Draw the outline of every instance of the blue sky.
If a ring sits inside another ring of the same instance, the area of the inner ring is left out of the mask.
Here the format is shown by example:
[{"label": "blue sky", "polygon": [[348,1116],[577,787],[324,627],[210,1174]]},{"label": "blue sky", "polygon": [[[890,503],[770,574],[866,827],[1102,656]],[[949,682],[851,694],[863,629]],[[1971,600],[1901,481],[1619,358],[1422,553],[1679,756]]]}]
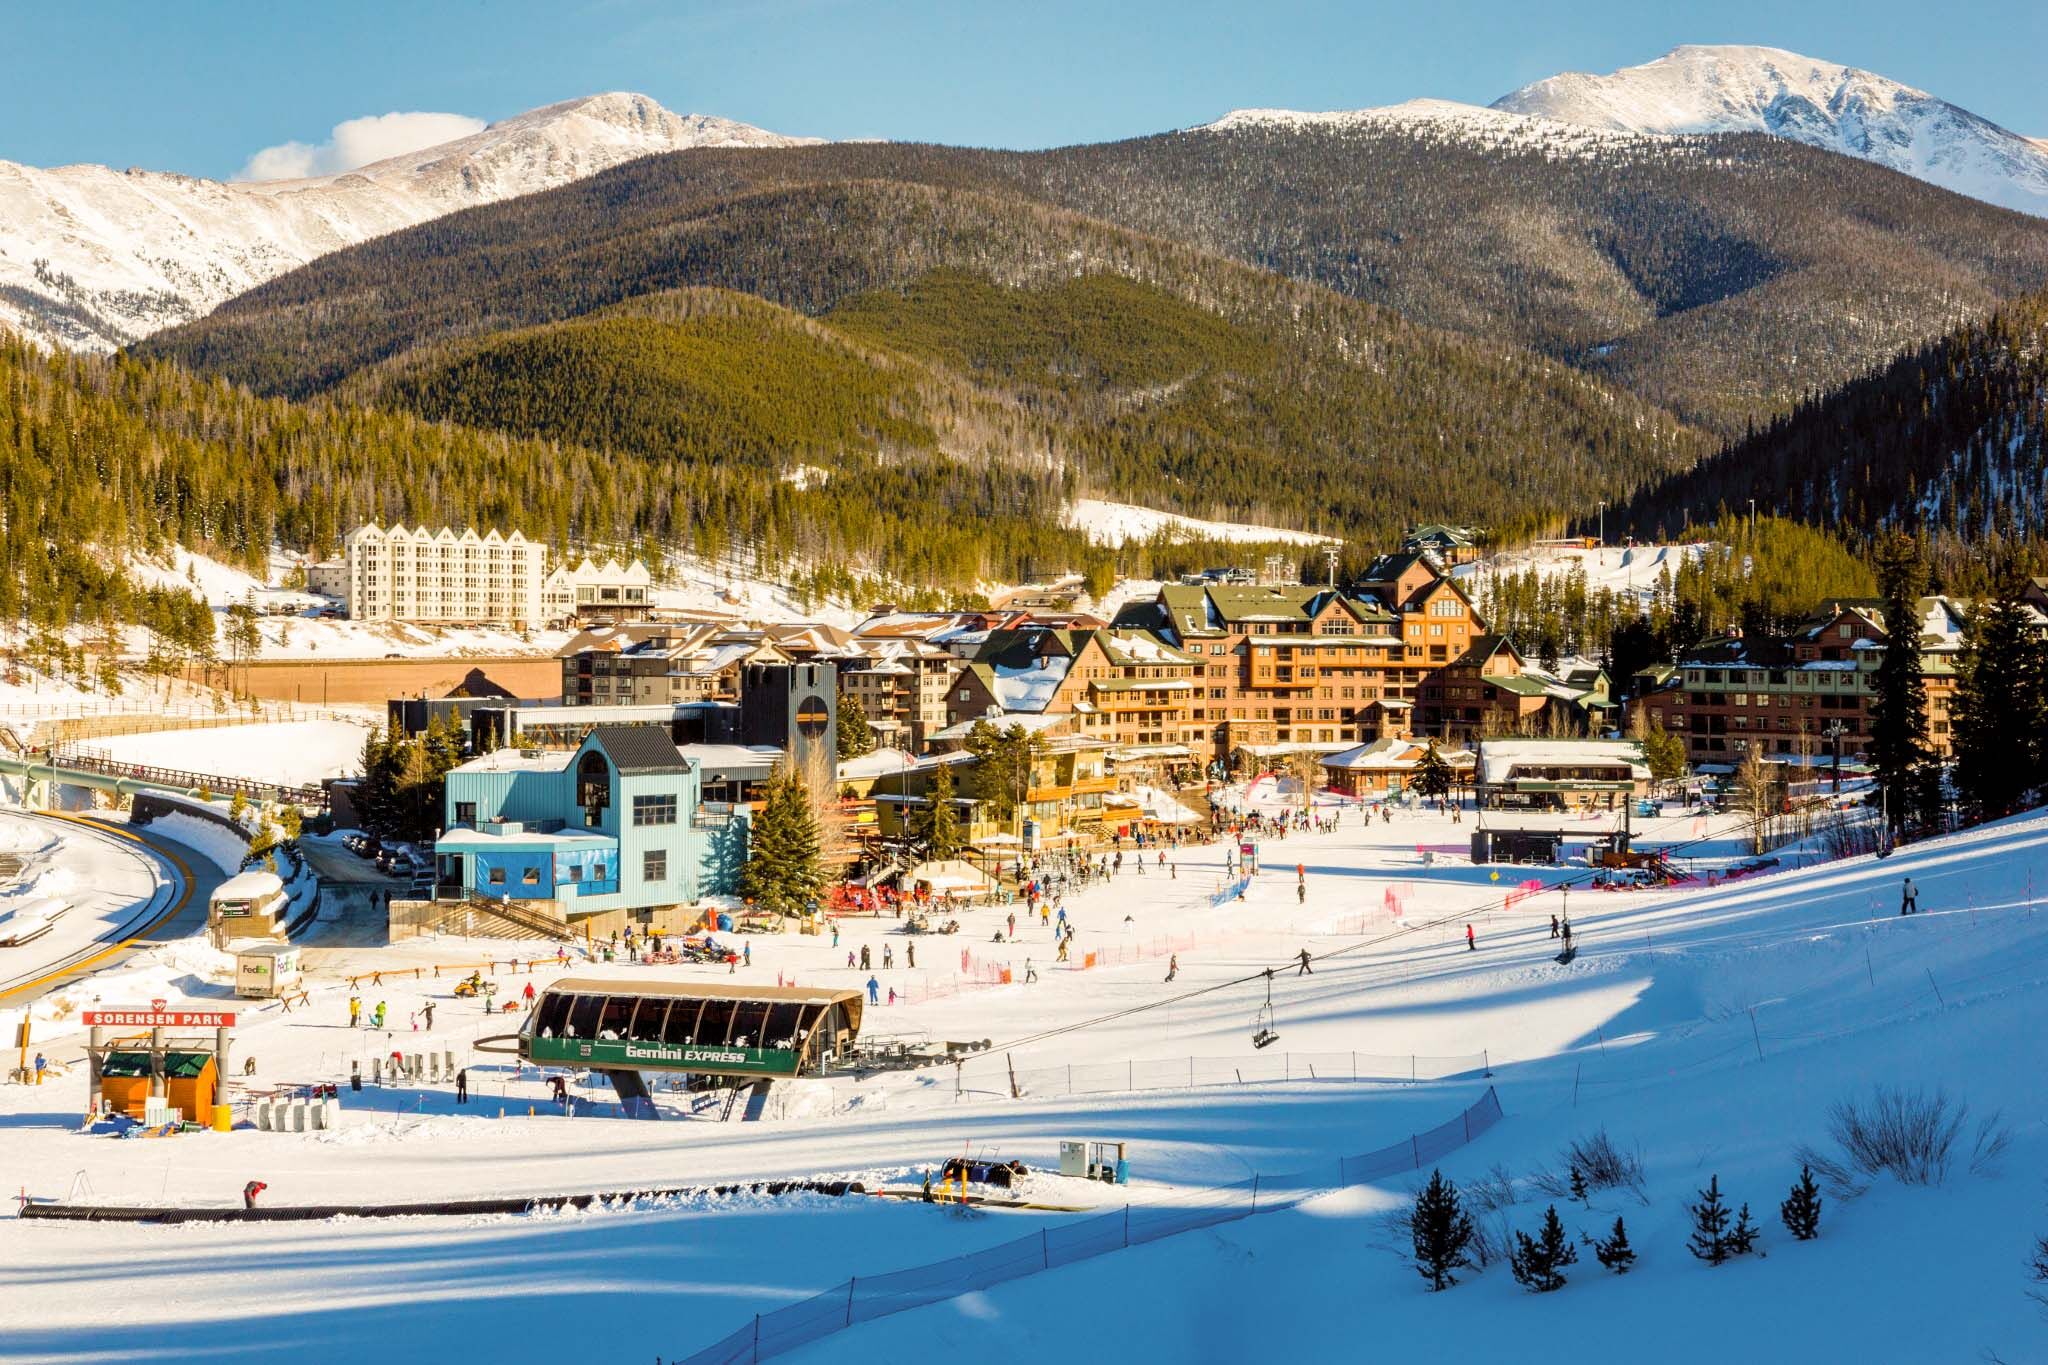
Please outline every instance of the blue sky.
[{"label": "blue sky", "polygon": [[1356,108],[1426,95],[1480,102],[1559,70],[1605,71],[1651,59],[1680,42],[1759,42],[1868,68],[1924,88],[2024,134],[2048,137],[2048,2],[2028,0],[1941,7],[1918,0],[1722,0],[1715,4],[1458,0],[1342,4],[1327,0],[1026,0],[893,3],[879,0],[701,0],[663,4],[626,0],[433,0],[255,4],[118,0],[76,5],[7,0],[0,14],[11,52],[0,88],[0,158],[44,166],[84,160],[227,177],[261,149],[290,141],[320,145],[341,122],[394,111],[433,111],[494,120],[546,102],[609,89],[640,90],[676,111],[720,114],[788,133],[1027,147],[1116,138],[1202,122],[1235,107]]}]

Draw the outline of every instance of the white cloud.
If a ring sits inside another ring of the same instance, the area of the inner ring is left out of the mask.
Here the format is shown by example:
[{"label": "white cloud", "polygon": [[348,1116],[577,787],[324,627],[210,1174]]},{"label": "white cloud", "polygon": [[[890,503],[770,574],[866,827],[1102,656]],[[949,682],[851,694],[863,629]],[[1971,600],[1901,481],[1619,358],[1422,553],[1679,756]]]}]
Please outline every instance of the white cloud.
[{"label": "white cloud", "polygon": [[334,126],[329,141],[316,145],[293,141],[266,148],[253,155],[234,179],[245,181],[268,181],[334,174],[466,136],[487,127],[485,121],[460,114],[424,112],[396,112],[350,119]]}]

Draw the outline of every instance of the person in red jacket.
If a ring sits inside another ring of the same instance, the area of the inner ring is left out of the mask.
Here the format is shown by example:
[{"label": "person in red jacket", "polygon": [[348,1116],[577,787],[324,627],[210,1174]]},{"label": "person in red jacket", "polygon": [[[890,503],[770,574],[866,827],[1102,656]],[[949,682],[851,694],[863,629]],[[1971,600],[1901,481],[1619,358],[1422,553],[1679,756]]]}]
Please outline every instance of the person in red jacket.
[{"label": "person in red jacket", "polygon": [[251,1180],[245,1184],[243,1192],[245,1209],[254,1209],[257,1204],[257,1199],[260,1194],[267,1189],[267,1183],[255,1180]]},{"label": "person in red jacket", "polygon": [[1465,934],[1468,944],[1468,950],[1476,951],[1476,941],[1472,925],[1468,924],[1466,927]]}]

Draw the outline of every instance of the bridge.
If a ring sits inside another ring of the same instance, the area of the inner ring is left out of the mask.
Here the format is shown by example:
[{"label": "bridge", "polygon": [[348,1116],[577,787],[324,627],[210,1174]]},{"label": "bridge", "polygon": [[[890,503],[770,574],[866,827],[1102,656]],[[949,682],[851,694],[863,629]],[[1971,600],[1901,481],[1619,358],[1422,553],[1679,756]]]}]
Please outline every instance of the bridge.
[{"label": "bridge", "polygon": [[295,805],[316,810],[328,810],[331,797],[322,786],[291,786],[240,777],[196,772],[119,761],[64,746],[55,746],[46,750],[15,753],[0,752],[0,775],[20,776],[28,783],[47,782],[96,788],[129,797],[141,790],[163,790],[194,797],[203,791],[216,797],[240,794],[251,800]]}]

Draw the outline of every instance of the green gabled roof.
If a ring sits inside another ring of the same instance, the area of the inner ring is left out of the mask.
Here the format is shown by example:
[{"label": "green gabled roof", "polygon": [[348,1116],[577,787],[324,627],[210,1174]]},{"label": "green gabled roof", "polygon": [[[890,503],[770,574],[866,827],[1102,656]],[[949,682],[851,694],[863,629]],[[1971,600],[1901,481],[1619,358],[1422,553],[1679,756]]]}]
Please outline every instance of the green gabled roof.
[{"label": "green gabled roof", "polygon": [[[1193,657],[1178,650],[1153,631],[1126,631],[1123,636],[1108,630],[1094,631],[1095,640],[1112,663],[1121,666],[1187,666],[1197,662]],[[1139,643],[1146,647],[1134,650],[1133,643]],[[1158,657],[1150,656],[1153,649],[1158,650]],[[1132,641],[1131,636],[1141,637],[1141,641]]]},{"label": "green gabled roof", "polygon": [[1523,696],[1533,696],[1546,695],[1549,689],[1546,684],[1533,678],[1521,675],[1484,675],[1482,680],[1501,689]]}]

